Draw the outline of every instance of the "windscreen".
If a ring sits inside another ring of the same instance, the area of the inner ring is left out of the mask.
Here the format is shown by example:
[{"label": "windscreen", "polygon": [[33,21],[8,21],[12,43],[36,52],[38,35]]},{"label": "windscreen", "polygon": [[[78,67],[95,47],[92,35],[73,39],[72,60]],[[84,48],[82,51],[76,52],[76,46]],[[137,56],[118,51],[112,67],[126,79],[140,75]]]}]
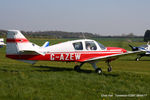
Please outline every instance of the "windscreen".
[{"label": "windscreen", "polygon": [[106,49],[106,47],[100,43],[98,43],[98,44],[102,50]]}]

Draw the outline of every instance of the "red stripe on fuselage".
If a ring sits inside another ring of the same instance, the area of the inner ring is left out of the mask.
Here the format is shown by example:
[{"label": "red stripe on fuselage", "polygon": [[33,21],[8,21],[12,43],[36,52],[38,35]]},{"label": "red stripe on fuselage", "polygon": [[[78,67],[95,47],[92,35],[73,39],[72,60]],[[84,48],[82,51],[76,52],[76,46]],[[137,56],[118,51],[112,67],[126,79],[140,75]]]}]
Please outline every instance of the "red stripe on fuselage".
[{"label": "red stripe on fuselage", "polygon": [[89,53],[91,52],[84,53],[79,52],[81,53],[74,52],[66,53],[67,52],[57,53],[56,52],[54,53],[47,54],[43,56],[44,55],[24,55],[26,54],[22,55],[5,55],[9,58],[23,60],[36,60],[51,61],[70,61],[83,62],[89,59],[91,59],[97,57],[102,57],[116,54],[120,54],[122,52],[106,52],[108,53],[101,52],[97,52],[93,53],[95,52]]},{"label": "red stripe on fuselage", "polygon": [[5,41],[11,43],[19,43],[30,42],[26,39],[22,38],[10,39],[9,38]]}]

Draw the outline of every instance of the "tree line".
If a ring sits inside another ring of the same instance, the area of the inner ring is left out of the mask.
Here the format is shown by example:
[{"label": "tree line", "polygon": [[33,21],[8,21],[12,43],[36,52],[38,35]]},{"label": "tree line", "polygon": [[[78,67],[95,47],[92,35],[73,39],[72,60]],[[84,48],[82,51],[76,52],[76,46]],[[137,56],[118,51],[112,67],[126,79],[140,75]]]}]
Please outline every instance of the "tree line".
[{"label": "tree line", "polygon": [[[21,31],[26,37],[35,38],[48,38],[52,39],[67,38],[129,38],[127,37],[131,38],[131,37],[135,38],[140,37],[144,37],[142,36],[137,36],[132,33],[126,34],[124,34],[120,36],[104,36],[97,34],[90,33],[86,32],[73,32],[57,31],[40,31],[36,32],[30,31]],[[0,30],[0,35],[1,37],[5,37],[7,32],[6,30]]]}]

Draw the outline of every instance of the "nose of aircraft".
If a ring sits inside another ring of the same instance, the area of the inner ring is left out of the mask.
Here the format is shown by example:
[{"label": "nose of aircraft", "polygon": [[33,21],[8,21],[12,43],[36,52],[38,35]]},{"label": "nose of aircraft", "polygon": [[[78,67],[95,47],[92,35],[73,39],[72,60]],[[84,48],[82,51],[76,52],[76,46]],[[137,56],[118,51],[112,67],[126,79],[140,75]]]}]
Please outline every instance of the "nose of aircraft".
[{"label": "nose of aircraft", "polygon": [[122,48],[120,48],[123,53],[126,53],[128,51]]}]

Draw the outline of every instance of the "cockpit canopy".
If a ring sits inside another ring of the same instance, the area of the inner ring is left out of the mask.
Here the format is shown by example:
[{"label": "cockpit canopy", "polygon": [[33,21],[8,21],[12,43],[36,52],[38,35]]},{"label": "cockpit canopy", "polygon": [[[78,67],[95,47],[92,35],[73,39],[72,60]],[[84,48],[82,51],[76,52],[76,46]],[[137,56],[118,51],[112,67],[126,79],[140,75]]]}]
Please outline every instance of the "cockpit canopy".
[{"label": "cockpit canopy", "polygon": [[147,45],[142,45],[139,47],[147,48],[149,46]]},{"label": "cockpit canopy", "polygon": [[81,51],[99,51],[106,50],[105,46],[104,46],[101,44],[93,40],[87,39],[82,39],[78,40],[68,41],[61,43],[49,46],[45,48],[42,48],[46,51],[57,52],[66,52]]},{"label": "cockpit canopy", "polygon": [[81,50],[90,51],[94,51],[105,50],[106,49],[105,46],[93,40],[81,40],[79,41],[73,42],[73,46],[75,50]]}]

